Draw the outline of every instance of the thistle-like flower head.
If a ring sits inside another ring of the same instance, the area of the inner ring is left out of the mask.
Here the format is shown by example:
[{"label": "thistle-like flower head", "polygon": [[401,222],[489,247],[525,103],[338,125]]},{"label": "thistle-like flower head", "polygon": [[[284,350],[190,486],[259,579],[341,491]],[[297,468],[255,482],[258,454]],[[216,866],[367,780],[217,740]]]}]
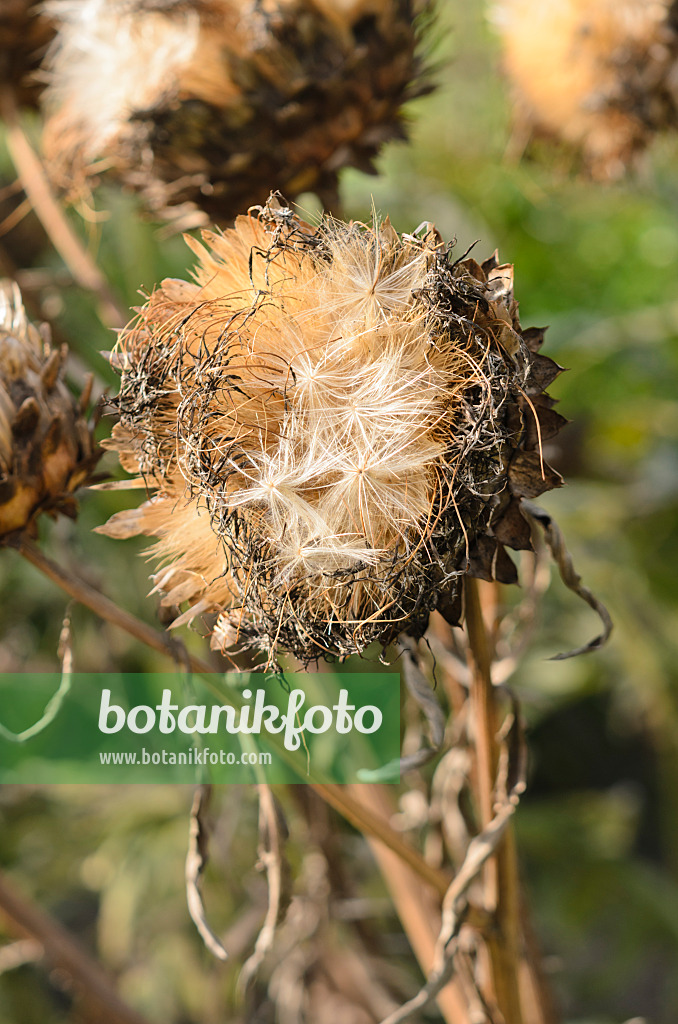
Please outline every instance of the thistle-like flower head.
[{"label": "thistle-like flower head", "polygon": [[49,85],[45,98],[48,119],[43,142],[48,165],[56,184],[77,195],[93,177],[107,169],[142,194],[152,213],[188,225],[229,222],[273,185],[293,196],[311,189],[327,199],[335,194],[338,170],[346,165],[368,170],[384,142],[405,134],[401,108],[408,99],[429,90],[419,52],[420,18],[425,0],[271,0],[246,5],[234,0],[50,0],[49,9],[61,26],[47,61]]},{"label": "thistle-like flower head", "polygon": [[493,18],[502,36],[505,69],[513,87],[520,136],[533,134],[553,137],[580,152],[585,168],[596,178],[611,179],[620,177],[658,131],[675,126],[678,113],[678,29],[675,0],[555,0],[538,5],[528,0],[493,0]]},{"label": "thistle-like flower head", "polygon": [[518,512],[521,496],[533,496],[560,482],[540,457],[540,444],[563,422],[542,392],[559,367],[536,353],[541,332],[521,332],[512,287],[512,268],[492,257],[481,266],[472,258],[457,260],[430,224],[416,234],[399,236],[387,221],[369,226],[326,219],[314,229],[273,199],[256,217],[241,217],[226,234],[204,233],[204,247],[188,239],[198,259],[193,282],[167,280],[151,297],[122,337],[114,359],[122,374],[113,444],[124,466],[154,493],[139,509],[118,513],[102,530],[117,538],[142,533],[159,538],[152,552],[164,562],[154,581],[168,605],[190,604],[178,622],[217,612],[214,645],[290,650],[304,660],[361,651],[372,641],[389,642],[404,630],[421,635],[433,607],[457,617],[460,578],[465,572],[512,581],[516,572],[502,545],[529,546],[529,528]]}]

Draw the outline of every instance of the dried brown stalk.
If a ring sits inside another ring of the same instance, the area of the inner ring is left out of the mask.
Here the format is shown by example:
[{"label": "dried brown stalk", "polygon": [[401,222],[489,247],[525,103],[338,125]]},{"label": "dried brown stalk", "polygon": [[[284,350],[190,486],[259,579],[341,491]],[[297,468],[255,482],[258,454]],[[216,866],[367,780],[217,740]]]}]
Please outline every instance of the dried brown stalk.
[{"label": "dried brown stalk", "polygon": [[42,945],[46,959],[73,980],[83,1001],[96,1013],[96,1019],[103,1024],[148,1024],[147,1019],[123,1002],[115,990],[113,983],[105,972],[61,925],[42,909],[19,893],[16,884],[0,873],[0,913],[10,922],[10,926],[17,934],[35,939]]},{"label": "dried brown stalk", "polygon": [[[427,974],[433,968],[436,942],[441,922],[438,897],[445,893],[436,893],[413,872],[412,868],[379,840],[368,836],[368,841],[392,898],[401,922],[423,972]],[[455,979],[436,992],[438,1006],[447,1024],[469,1024],[464,994]],[[374,815],[384,819],[395,810],[387,787],[379,785],[360,785],[360,802]],[[349,787],[352,792],[357,787]]]},{"label": "dried brown stalk", "polygon": [[[380,1024],[403,1024],[414,1019],[433,999],[438,998],[449,984],[455,970],[455,958],[458,948],[458,939],[468,905],[467,891],[490,858],[496,854],[504,838],[511,816],[515,809],[515,803],[509,798],[480,834],[472,840],[463,863],[450,886],[443,902],[441,928],[435,944],[432,970],[418,994],[384,1020]],[[515,1024],[519,1018],[504,1016],[505,1024]]]},{"label": "dried brown stalk", "polygon": [[399,836],[390,826],[383,808],[376,807],[368,801],[367,797],[374,787],[369,785],[351,786],[341,786],[333,784],[312,784],[312,788],[329,804],[357,829],[367,836],[380,841],[402,862],[410,868],[413,874],[441,896],[447,891],[449,880],[447,873],[427,863],[418,851]]},{"label": "dried brown stalk", "polygon": [[64,261],[76,283],[96,296],[98,300],[98,312],[105,326],[116,328],[123,327],[129,318],[128,312],[116,300],[104,275],[94,262],[76,234],[53,195],[41,161],[34,151],[21,125],[12,91],[4,90],[0,95],[0,109],[7,128],[6,136],[8,149],[26,196],[51,242]]},{"label": "dried brown stalk", "polygon": [[[488,856],[485,861],[484,877],[485,903],[494,920],[485,937],[489,954],[495,1001],[505,1020],[511,1024],[523,1024],[519,984],[519,885],[514,841],[508,830],[497,847],[496,856]],[[494,788],[499,759],[495,697],[491,676],[492,652],[483,616],[477,582],[469,576],[465,578],[465,612],[472,672],[471,701],[474,717],[478,797],[482,829],[489,829],[495,818],[495,795]]]},{"label": "dried brown stalk", "polygon": [[74,599],[89,608],[101,618],[117,626],[142,643],[179,663],[187,663],[193,671],[210,673],[214,670],[205,662],[186,652],[177,640],[168,635],[161,633],[121,608],[95,588],[66,570],[44,554],[38,546],[24,537],[19,537],[14,545],[20,554]]},{"label": "dried brown stalk", "polygon": [[287,831],[280,808],[277,806],[270,787],[264,783],[259,783],[257,787],[259,795],[259,829],[260,837],[258,853],[258,866],[266,871],[268,886],[268,907],[264,922],[256,942],[254,951],[243,966],[239,980],[241,990],[245,989],[258,970],[266,954],[272,946],[277,927],[284,918],[291,896],[291,888],[289,882],[289,868],[284,853],[284,847]]},{"label": "dried brown stalk", "polygon": [[[24,537],[14,543],[20,554],[74,599],[88,608],[100,617],[126,632],[143,644],[197,673],[209,675],[215,671],[212,666],[187,650],[174,638],[155,629],[122,609],[99,591],[63,568],[43,553],[40,548]],[[349,822],[361,831],[380,840],[411,867],[412,871],[441,895],[446,891],[449,881],[447,874],[427,864],[418,852],[401,838],[383,818],[374,815],[343,787],[309,781],[310,786]]]}]

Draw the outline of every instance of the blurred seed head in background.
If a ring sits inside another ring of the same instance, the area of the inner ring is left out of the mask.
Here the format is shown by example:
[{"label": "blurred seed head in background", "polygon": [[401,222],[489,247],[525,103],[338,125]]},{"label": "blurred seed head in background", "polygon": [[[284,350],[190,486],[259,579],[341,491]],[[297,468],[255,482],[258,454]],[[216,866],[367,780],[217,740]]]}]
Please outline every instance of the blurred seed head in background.
[{"label": "blurred seed head in background", "polygon": [[3,0],[0,4],[0,85],[11,88],[18,106],[37,106],[43,86],[37,73],[41,62],[55,33],[55,27],[51,18],[45,10],[43,0]]},{"label": "blurred seed head in background", "polygon": [[89,477],[99,458],[99,451],[93,439],[92,426],[85,414],[89,398],[89,386],[77,400],[62,380],[67,350],[51,348],[47,326],[36,327],[28,321],[17,286],[3,280],[0,284],[0,544],[14,534],[35,534],[37,516],[44,511],[54,516],[58,512],[74,517],[78,508],[73,494]]},{"label": "blurred seed head in background", "polygon": [[592,177],[605,180],[620,178],[650,143],[657,132],[678,126],[678,4],[673,0],[559,0],[539,4],[530,0],[494,0],[491,16],[501,35],[504,68],[514,90],[516,138],[526,142],[532,136],[546,136],[576,148]]},{"label": "blurred seed head in background", "polygon": [[113,360],[122,374],[112,446],[119,452],[122,465],[155,494],[137,509],[117,513],[101,531],[118,538],[142,534],[159,538],[151,553],[164,564],[153,580],[168,605],[190,604],[174,625],[217,612],[213,646],[260,649],[273,659],[279,646],[304,660],[362,652],[374,640],[386,645],[403,631],[422,636],[433,608],[458,621],[461,576],[468,571],[484,578],[515,582],[515,568],[503,547],[530,548],[530,528],[520,512],[520,501],[561,483],[540,457],[540,445],[564,422],[542,391],[560,371],[554,362],[536,353],[544,332],[520,330],[511,268],[492,257],[480,265],[472,257],[455,260],[431,224],[415,234],[399,236],[387,221],[369,226],[326,218],[316,228],[304,223],[273,198],[257,217],[240,217],[226,234],[204,233],[205,247],[187,238],[198,259],[194,282],[165,280],[123,335]]},{"label": "blurred seed head in background", "polygon": [[47,7],[61,26],[49,56],[44,151],[55,183],[76,199],[105,170],[121,178],[126,185],[140,192],[153,215],[174,220],[183,228],[212,222],[231,223],[236,215],[274,188],[283,188],[289,197],[314,190],[328,207],[336,204],[337,172],[346,165],[369,171],[384,141],[405,135],[402,107],[407,100],[429,90],[420,44],[427,0],[271,0],[246,6],[234,0],[53,0]]}]

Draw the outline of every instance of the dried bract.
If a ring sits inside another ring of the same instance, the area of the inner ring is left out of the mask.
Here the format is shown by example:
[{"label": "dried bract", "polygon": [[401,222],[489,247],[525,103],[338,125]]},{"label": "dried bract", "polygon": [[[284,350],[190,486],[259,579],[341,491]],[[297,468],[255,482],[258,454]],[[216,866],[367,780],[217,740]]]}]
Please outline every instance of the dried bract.
[{"label": "dried bract", "polygon": [[17,104],[23,106],[37,106],[42,85],[37,76],[39,66],[55,33],[55,28],[49,16],[44,12],[42,0],[3,0],[0,4],[0,85],[13,91]]},{"label": "dried bract", "polygon": [[430,224],[414,235],[399,236],[387,221],[369,226],[326,219],[314,229],[273,199],[256,217],[240,217],[226,234],[204,232],[205,247],[187,239],[198,258],[194,283],[167,279],[123,334],[114,359],[122,375],[113,441],[124,467],[155,492],[140,508],[116,514],[102,530],[115,538],[142,533],[160,538],[151,552],[164,563],[154,580],[167,605],[190,604],[175,625],[212,611],[219,613],[212,644],[259,648],[274,657],[278,646],[305,660],[360,652],[372,641],[388,644],[402,631],[421,636],[434,607],[457,619],[460,577],[466,573],[513,582],[517,574],[503,546],[530,547],[530,528],[520,513],[520,501],[558,485],[561,479],[540,458],[540,444],[564,422],[542,391],[560,371],[556,364],[537,353],[543,331],[520,331],[510,267],[492,257],[480,265],[471,258],[457,260]]},{"label": "dried bract", "polygon": [[502,35],[504,67],[514,89],[518,135],[550,136],[579,150],[585,166],[595,178],[618,179],[658,132],[678,125],[678,4],[673,0],[563,0],[547,3],[534,3],[529,0],[494,0],[493,18]]},{"label": "dried bract", "polygon": [[53,0],[49,8],[62,24],[48,63],[52,81],[45,97],[48,116],[43,147],[55,182],[77,197],[91,176],[108,169],[141,194],[154,215],[175,219],[184,227],[231,220],[275,186],[292,196],[314,190],[331,206],[340,167],[351,166],[369,170],[384,141],[404,135],[401,107],[408,99],[427,91],[419,50],[419,0],[273,0],[246,6],[234,0]]},{"label": "dried bract", "polygon": [[74,493],[89,477],[100,456],[93,439],[91,426],[85,416],[89,387],[77,401],[62,380],[66,349],[52,349],[46,327],[37,328],[27,320],[18,286],[0,281],[0,545],[14,534],[34,534],[37,516],[44,511],[52,515],[61,512],[74,518],[77,508]]}]

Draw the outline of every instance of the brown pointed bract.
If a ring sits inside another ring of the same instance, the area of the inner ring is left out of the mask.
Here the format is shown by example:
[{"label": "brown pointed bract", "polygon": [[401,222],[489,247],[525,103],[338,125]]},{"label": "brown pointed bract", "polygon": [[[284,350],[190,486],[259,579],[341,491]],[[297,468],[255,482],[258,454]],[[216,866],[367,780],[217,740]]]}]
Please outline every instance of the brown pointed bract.
[{"label": "brown pointed bract", "polygon": [[50,16],[45,12],[43,0],[3,0],[0,4],[0,86],[13,90],[15,102],[20,106],[37,106],[44,84],[38,74],[40,64],[55,33],[54,25]]}]

